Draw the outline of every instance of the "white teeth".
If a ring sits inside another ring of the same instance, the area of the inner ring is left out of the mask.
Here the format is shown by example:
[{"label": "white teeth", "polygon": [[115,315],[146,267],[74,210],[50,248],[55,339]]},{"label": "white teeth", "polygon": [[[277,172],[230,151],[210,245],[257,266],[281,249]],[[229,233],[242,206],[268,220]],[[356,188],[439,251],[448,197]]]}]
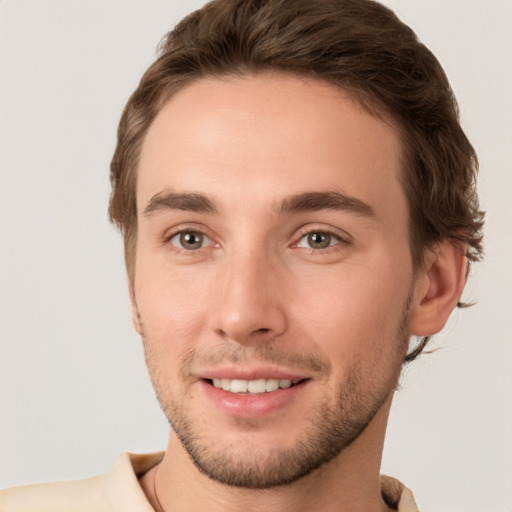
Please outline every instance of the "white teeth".
[{"label": "white teeth", "polygon": [[261,379],[246,381],[248,380],[234,379],[235,380],[214,378],[212,381],[214,387],[235,393],[243,393],[258,394],[275,391],[280,388],[286,389],[300,381],[293,381],[286,379],[279,380],[277,379]]},{"label": "white teeth", "polygon": [[230,391],[234,393],[246,393],[248,388],[248,381],[244,380],[238,380],[236,379],[231,381],[231,387]]},{"label": "white teeth", "polygon": [[268,379],[267,381],[266,379],[265,390],[265,391],[270,392],[279,389],[279,380],[277,379]]},{"label": "white teeth", "polygon": [[247,389],[249,393],[254,393],[252,394],[260,393],[264,393],[266,390],[266,386],[265,379],[261,379],[257,380],[254,380],[248,381]]}]

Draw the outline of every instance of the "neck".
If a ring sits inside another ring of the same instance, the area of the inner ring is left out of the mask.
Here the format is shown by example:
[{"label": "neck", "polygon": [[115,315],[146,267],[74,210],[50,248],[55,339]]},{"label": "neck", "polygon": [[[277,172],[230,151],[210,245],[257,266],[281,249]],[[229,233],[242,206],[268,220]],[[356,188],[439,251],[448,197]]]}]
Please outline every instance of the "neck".
[{"label": "neck", "polygon": [[159,512],[184,512],[196,510],[208,510],[212,512],[229,512],[237,510],[279,512],[292,510],[296,512],[365,511],[389,511],[381,496],[379,474],[385,430],[391,399],[389,399],[365,430],[354,442],[335,458],[295,483],[269,489],[249,489],[233,487],[216,482],[199,472],[181,445],[174,432],[171,432],[167,451],[164,458],[160,464],[142,477],[141,484],[152,506]]}]

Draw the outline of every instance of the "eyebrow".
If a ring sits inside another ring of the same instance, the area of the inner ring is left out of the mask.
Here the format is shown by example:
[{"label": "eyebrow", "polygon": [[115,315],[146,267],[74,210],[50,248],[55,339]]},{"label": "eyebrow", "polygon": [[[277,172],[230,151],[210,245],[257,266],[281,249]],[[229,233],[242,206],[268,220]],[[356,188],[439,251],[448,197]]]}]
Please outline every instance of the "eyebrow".
[{"label": "eyebrow", "polygon": [[285,199],[277,206],[278,213],[298,212],[317,211],[326,209],[352,212],[367,217],[375,217],[375,210],[368,204],[359,199],[352,197],[340,192],[332,191],[328,192],[310,192],[298,194]]},{"label": "eyebrow", "polygon": [[179,210],[213,214],[218,212],[213,201],[207,197],[203,195],[195,193],[185,193],[161,192],[151,198],[144,210],[144,215],[147,216],[155,212],[165,210]]},{"label": "eyebrow", "polygon": [[[368,217],[375,217],[375,211],[371,206],[361,200],[336,191],[328,192],[307,192],[294,195],[286,198],[275,206],[275,210],[279,213],[284,213],[317,211],[326,209],[351,212]],[[148,216],[157,211],[178,210],[214,214],[218,212],[213,200],[204,195],[196,193],[186,193],[160,192],[151,198],[144,211],[144,215]]]}]

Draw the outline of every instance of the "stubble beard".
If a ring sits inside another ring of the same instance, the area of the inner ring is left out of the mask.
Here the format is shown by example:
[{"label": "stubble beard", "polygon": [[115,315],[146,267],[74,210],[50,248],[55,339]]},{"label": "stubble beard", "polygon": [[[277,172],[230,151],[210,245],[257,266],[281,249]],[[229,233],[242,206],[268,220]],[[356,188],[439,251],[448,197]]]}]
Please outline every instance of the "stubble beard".
[{"label": "stubble beard", "polygon": [[[348,369],[333,398],[327,397],[312,410],[305,411],[306,426],[291,448],[280,449],[275,447],[264,452],[259,445],[258,450],[223,445],[221,441],[207,441],[189,415],[185,404],[166,384],[163,372],[159,369],[157,357],[148,349],[149,345],[143,335],[146,360],[155,391],[162,409],[183,447],[198,470],[211,479],[226,485],[250,489],[266,489],[290,484],[310,474],[340,454],[362,434],[396,387],[403,361],[404,347],[408,345],[407,329],[409,314],[409,299],[393,339],[380,340],[378,344],[381,348],[379,356],[374,358],[374,364],[369,366],[358,360]],[[375,367],[386,360],[389,367],[384,379],[376,383],[372,376],[383,369]],[[303,358],[296,356],[295,361],[302,361],[303,365],[314,364],[311,357]],[[191,355],[183,368],[188,368],[195,356]],[[266,352],[265,360],[273,359]],[[234,355],[232,359],[241,358],[245,356]],[[256,350],[264,354],[266,349]]]}]

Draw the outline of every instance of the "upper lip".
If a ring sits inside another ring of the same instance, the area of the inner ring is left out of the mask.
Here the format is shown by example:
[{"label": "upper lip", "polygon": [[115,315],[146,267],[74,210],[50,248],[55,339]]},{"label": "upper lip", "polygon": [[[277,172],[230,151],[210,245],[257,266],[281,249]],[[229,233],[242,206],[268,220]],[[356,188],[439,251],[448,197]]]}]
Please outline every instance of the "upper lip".
[{"label": "upper lip", "polygon": [[265,367],[261,366],[255,367],[224,366],[208,369],[204,369],[196,374],[199,379],[210,380],[216,378],[234,380],[247,380],[247,381],[263,379],[292,380],[293,381],[306,379],[310,376],[295,371],[279,368],[269,366]]}]

